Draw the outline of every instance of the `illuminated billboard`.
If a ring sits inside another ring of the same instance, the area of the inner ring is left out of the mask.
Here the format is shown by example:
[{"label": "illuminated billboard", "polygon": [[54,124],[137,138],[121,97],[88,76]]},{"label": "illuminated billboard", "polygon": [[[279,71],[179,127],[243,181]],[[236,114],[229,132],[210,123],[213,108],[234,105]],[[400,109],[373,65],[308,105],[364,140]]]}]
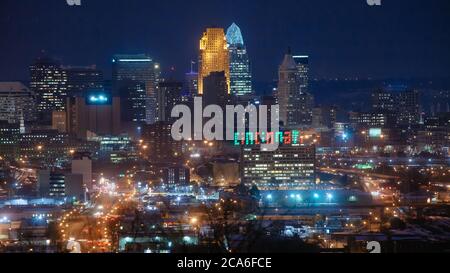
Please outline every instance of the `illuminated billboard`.
[{"label": "illuminated billboard", "polygon": [[111,105],[112,103],[112,101],[111,94],[108,92],[102,90],[100,91],[92,91],[87,93],[86,98],[86,104],[89,105]]}]

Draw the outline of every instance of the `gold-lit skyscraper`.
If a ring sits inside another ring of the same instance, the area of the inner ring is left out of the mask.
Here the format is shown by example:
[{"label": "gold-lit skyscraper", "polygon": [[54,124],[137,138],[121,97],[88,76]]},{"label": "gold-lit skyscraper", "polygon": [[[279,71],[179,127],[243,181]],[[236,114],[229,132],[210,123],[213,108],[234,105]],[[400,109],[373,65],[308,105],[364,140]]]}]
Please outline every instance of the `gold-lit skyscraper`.
[{"label": "gold-lit skyscraper", "polygon": [[198,94],[203,95],[203,79],[208,76],[212,72],[220,72],[224,71],[227,79],[228,89],[228,93],[230,90],[230,77],[229,54],[226,36],[223,28],[209,28],[203,34],[203,36],[200,42],[199,71],[198,76],[199,77],[198,84]]}]

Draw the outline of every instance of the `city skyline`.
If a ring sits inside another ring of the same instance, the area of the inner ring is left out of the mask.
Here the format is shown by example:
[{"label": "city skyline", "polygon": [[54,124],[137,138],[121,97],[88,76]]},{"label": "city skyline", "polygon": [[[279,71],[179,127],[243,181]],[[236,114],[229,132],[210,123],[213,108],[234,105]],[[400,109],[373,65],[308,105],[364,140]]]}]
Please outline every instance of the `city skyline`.
[{"label": "city skyline", "polygon": [[[415,0],[381,1],[354,0],[330,1],[259,0],[193,1],[169,0],[157,3],[141,0],[117,1],[58,0],[40,1],[21,0],[29,6],[19,6],[10,0],[0,3],[0,160],[0,253],[132,253],[165,254],[177,260],[163,264],[168,268],[210,270],[221,266],[218,262],[201,254],[224,255],[222,268],[256,269],[271,268],[271,256],[280,253],[449,253],[450,247],[450,79],[440,81],[450,70],[450,39],[444,14],[450,6],[439,0],[433,5]],[[199,254],[195,260],[173,254]],[[244,258],[257,253],[265,254],[260,258]]]},{"label": "city skyline", "polygon": [[[231,1],[224,3],[216,2],[189,4],[174,0],[163,3],[151,3],[135,0],[125,7],[120,2],[108,1],[108,14],[100,15],[95,11],[106,7],[101,3],[87,2],[79,7],[70,7],[63,1],[52,0],[41,2],[32,1],[27,3],[33,13],[17,6],[17,1],[2,1],[0,12],[15,9],[19,16],[3,15],[0,30],[7,39],[0,43],[0,58],[5,61],[0,65],[0,79],[26,80],[28,75],[22,67],[30,65],[33,59],[43,50],[67,63],[75,65],[96,65],[107,75],[111,75],[110,59],[115,54],[127,54],[148,53],[161,63],[166,72],[174,67],[179,78],[189,70],[190,60],[196,60],[196,43],[205,27],[216,25],[225,28],[235,21],[244,31],[252,65],[255,81],[271,82],[275,77],[279,60],[289,46],[299,53],[311,55],[312,78],[354,78],[443,77],[450,64],[447,48],[450,43],[445,27],[449,23],[444,11],[450,10],[447,1],[440,1],[435,6],[419,1],[399,1],[383,3],[382,7],[369,6],[363,1],[353,1],[344,5],[328,1],[315,3],[285,0],[275,3],[261,3],[257,6],[253,0],[238,4]],[[173,14],[187,22],[180,25],[163,21],[164,14]],[[128,18],[115,27],[114,19],[123,16],[123,10],[137,15]],[[151,7],[155,11],[146,23],[140,15]],[[17,36],[19,32],[26,30],[39,35]],[[198,13],[197,7],[202,7],[202,16],[189,16]],[[60,11],[46,17],[46,13],[54,10]],[[150,30],[147,25],[158,25]],[[83,20],[78,19],[82,12]],[[65,46],[59,46],[64,40]],[[12,47],[12,43],[21,45]],[[179,35],[168,35],[175,32]],[[45,32],[51,28],[51,33]],[[436,55],[442,56],[437,60]],[[12,66],[5,65],[13,62]],[[276,20],[283,17],[283,21]]]}]

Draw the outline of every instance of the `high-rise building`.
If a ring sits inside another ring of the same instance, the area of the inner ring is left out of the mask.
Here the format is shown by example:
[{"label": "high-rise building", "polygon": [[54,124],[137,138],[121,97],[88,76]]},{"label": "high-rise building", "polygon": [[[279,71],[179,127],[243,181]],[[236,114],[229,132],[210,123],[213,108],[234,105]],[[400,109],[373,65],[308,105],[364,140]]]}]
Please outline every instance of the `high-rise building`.
[{"label": "high-rise building", "polygon": [[104,135],[117,135],[121,133],[120,97],[112,97],[111,93],[104,90],[96,90],[86,92],[82,95],[67,98],[67,126],[69,133],[71,133],[82,139],[86,139],[89,134]]},{"label": "high-rise building", "polygon": [[203,36],[200,41],[200,47],[198,81],[198,94],[202,95],[204,91],[204,87],[203,82],[204,78],[209,75],[213,72],[224,72],[226,79],[228,88],[227,86],[228,93],[230,90],[230,75],[229,54],[227,40],[223,28],[208,28],[203,34]]},{"label": "high-rise building", "polygon": [[52,111],[65,111],[65,103],[67,95],[67,72],[63,69],[59,63],[49,58],[38,58],[33,65],[30,66],[31,77],[30,88],[36,95],[37,99],[37,110],[41,121],[46,124],[50,124]]},{"label": "high-rise building", "polygon": [[62,68],[66,71],[67,77],[67,92],[69,95],[93,89],[103,89],[104,87],[103,80],[104,82],[102,71],[98,70],[95,66],[77,67],[72,66],[64,67]]},{"label": "high-rise building", "polygon": [[168,122],[172,121],[171,115],[172,109],[182,101],[183,82],[174,81],[164,81],[159,83],[158,98],[158,120]]},{"label": "high-rise building", "polygon": [[388,114],[395,115],[396,119],[396,122],[398,125],[407,126],[419,124],[421,120],[421,114],[419,92],[417,91],[406,91],[406,87],[399,90],[384,91],[386,90],[378,90],[372,93],[372,106],[373,110],[377,113],[383,113]]},{"label": "high-rise building", "polygon": [[278,102],[280,106],[280,119],[286,127],[308,126],[312,124],[312,112],[314,105],[314,97],[306,90],[303,89],[307,87],[307,79],[305,82],[305,70],[304,66],[295,61],[295,60],[289,51],[285,56],[283,61],[279,69],[279,79],[277,93]]},{"label": "high-rise building", "polygon": [[143,82],[132,80],[123,80],[118,83],[118,91],[121,101],[121,118],[123,123],[127,123],[130,122],[142,124],[146,122],[147,97],[146,86],[145,82]]},{"label": "high-rise building", "polygon": [[[143,54],[139,54],[135,55],[115,55],[113,58],[113,92],[116,96],[120,92],[121,82],[124,81],[133,81],[143,83],[145,84],[146,96],[146,122],[151,124],[157,121],[157,91],[160,74],[160,65],[147,55]],[[134,92],[138,96],[136,100],[140,100],[141,92]],[[141,111],[141,107],[137,109],[128,109],[128,111]]]},{"label": "high-rise building", "polygon": [[312,113],[314,105],[314,98],[309,89],[309,56],[305,55],[297,55],[292,57],[296,63],[297,67],[297,74],[299,86],[299,89],[301,93],[300,98],[300,124],[306,126],[312,125]]},{"label": "high-rise building", "polygon": [[205,106],[210,105],[217,105],[225,107],[228,98],[227,85],[227,81],[225,73],[223,72],[211,72],[208,76],[204,78],[203,83],[204,89],[203,98],[203,102]]},{"label": "high-rise building", "polygon": [[253,146],[243,147],[241,154],[241,181],[248,186],[256,185],[258,189],[266,191],[275,190],[307,190],[313,188],[315,184],[315,146],[311,145],[293,144],[291,145],[281,145],[276,151],[264,151],[258,146]]},{"label": "high-rise building", "polygon": [[0,121],[6,121],[10,123],[15,123],[19,124],[22,120],[25,122],[30,122],[36,120],[35,103],[35,94],[20,82],[0,82]]},{"label": "high-rise building", "polygon": [[238,96],[247,95],[252,93],[252,81],[250,63],[247,51],[244,42],[240,28],[234,23],[228,28],[226,37],[228,44],[229,51],[230,65],[230,90],[231,94]]}]

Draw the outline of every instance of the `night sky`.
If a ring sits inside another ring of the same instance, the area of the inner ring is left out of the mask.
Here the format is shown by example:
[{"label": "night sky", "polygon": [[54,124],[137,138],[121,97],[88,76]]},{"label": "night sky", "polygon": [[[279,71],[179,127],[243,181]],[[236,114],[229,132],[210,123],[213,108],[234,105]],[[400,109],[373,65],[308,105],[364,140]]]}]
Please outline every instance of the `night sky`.
[{"label": "night sky", "polygon": [[311,58],[311,72],[314,77],[322,78],[339,77],[372,77],[376,78],[415,77],[448,77],[450,69],[450,0],[383,0],[381,8],[368,6],[364,0],[220,0],[82,0],[82,7],[69,7],[64,0],[0,0],[0,80],[28,80],[28,67],[43,49],[50,55],[59,58],[65,65],[86,65],[97,64],[109,79],[111,55],[118,53],[148,53],[161,63],[164,68],[175,67],[179,77],[190,68],[190,60],[197,58],[198,42],[203,30],[209,26],[218,26],[226,28],[234,21],[240,26],[251,58],[255,81],[270,81],[276,77],[277,69],[288,46],[297,54],[309,54]]}]

